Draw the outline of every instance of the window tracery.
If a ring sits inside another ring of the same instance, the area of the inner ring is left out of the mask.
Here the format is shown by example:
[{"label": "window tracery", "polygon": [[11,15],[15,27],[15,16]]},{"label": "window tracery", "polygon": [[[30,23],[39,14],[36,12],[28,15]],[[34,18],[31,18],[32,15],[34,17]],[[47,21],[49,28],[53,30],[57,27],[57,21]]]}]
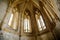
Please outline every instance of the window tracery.
[{"label": "window tracery", "polygon": [[37,11],[35,17],[36,15],[36,19],[39,31],[45,30],[46,28],[42,15],[39,13]]},{"label": "window tracery", "polygon": [[31,26],[30,17],[27,12],[24,16],[24,21],[23,19],[24,24],[23,22],[24,28],[24,32],[31,32]]}]

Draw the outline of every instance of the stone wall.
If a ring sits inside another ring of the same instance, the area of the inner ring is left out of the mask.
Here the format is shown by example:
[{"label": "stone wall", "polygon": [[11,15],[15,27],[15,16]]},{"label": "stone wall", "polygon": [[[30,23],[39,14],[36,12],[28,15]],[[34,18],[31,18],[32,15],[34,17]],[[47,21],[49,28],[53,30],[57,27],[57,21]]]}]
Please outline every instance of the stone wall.
[{"label": "stone wall", "polygon": [[7,6],[8,5],[8,1],[6,0],[0,0],[0,22],[1,22],[6,12]]},{"label": "stone wall", "polygon": [[4,32],[3,31],[3,36],[4,40],[19,40],[19,35],[16,35],[12,33]]}]

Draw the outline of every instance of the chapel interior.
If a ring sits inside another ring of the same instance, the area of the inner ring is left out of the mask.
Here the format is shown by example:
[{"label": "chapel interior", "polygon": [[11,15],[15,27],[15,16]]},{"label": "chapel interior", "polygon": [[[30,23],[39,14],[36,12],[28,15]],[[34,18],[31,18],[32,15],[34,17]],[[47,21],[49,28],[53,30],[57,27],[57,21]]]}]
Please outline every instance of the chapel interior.
[{"label": "chapel interior", "polygon": [[60,0],[0,0],[0,40],[60,40]]}]

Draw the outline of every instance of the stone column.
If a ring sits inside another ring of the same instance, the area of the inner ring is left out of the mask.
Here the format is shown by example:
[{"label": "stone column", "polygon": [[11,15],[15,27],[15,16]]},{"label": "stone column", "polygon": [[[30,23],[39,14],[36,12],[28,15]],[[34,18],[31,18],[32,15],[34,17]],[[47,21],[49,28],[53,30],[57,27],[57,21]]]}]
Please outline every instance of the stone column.
[{"label": "stone column", "polygon": [[29,12],[30,10],[29,16],[30,14],[31,24],[32,30],[32,34],[35,38],[35,40],[37,40],[38,31],[38,27],[37,22],[35,16],[35,12],[34,14],[33,10],[31,6],[30,8]]}]

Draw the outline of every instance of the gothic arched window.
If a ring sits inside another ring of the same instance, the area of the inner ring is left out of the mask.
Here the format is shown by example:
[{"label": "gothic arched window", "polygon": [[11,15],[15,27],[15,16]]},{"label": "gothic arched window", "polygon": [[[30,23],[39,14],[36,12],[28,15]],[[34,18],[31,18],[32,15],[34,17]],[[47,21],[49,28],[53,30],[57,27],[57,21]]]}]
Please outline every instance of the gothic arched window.
[{"label": "gothic arched window", "polygon": [[15,30],[17,30],[17,26],[18,18],[18,13],[17,12],[15,13],[11,13],[11,15],[8,23],[9,27]]},{"label": "gothic arched window", "polygon": [[31,25],[30,18],[28,14],[25,14],[24,17],[24,21],[23,19],[24,24],[23,22],[24,28],[24,32],[31,32]]},{"label": "gothic arched window", "polygon": [[42,15],[39,13],[38,13],[34,16],[36,16],[36,19],[39,31],[45,30],[46,28]]}]

